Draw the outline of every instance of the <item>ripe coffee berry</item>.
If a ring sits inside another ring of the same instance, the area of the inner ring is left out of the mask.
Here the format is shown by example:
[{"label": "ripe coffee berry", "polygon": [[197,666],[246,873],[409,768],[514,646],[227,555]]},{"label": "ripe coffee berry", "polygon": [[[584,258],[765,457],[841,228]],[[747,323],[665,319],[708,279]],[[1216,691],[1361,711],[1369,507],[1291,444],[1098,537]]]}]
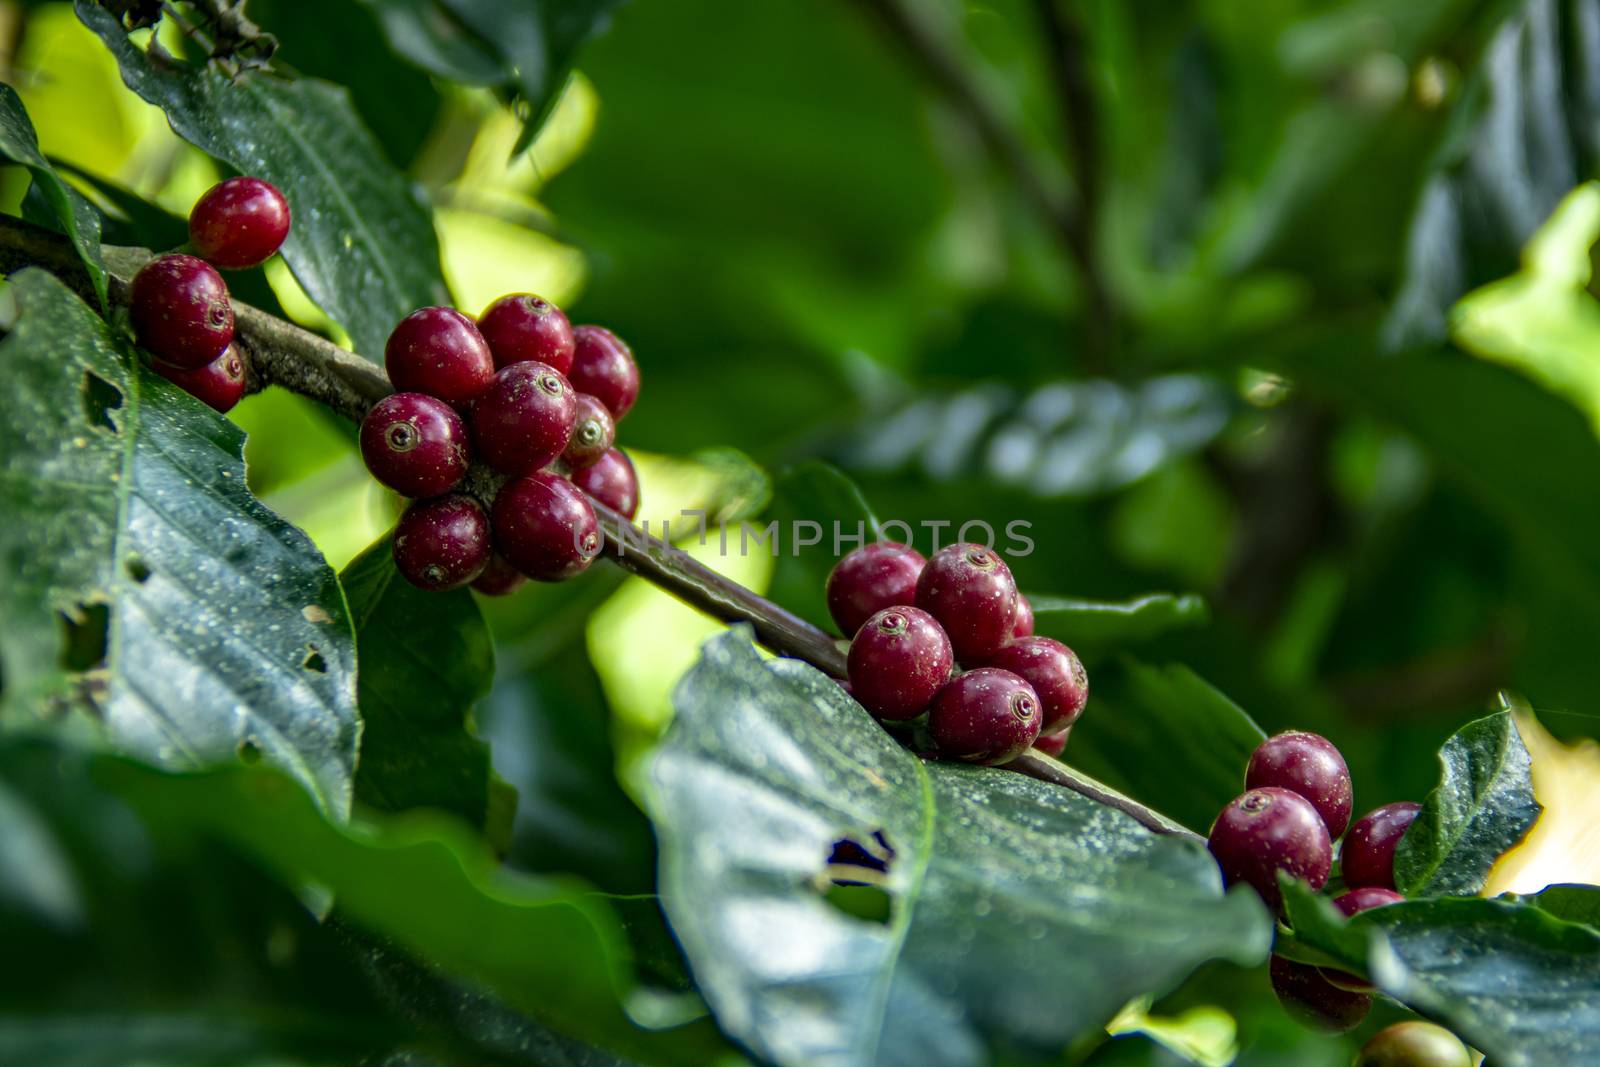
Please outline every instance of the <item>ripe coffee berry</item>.
[{"label": "ripe coffee berry", "polygon": [[[1368,910],[1402,902],[1405,898],[1391,890],[1375,887],[1364,887],[1347,891],[1334,899],[1333,905],[1347,918]],[[1372,991],[1372,987],[1357,976],[1344,971],[1322,967],[1323,976],[1331,983],[1343,990],[1367,993]]]},{"label": "ripe coffee berry", "polygon": [[138,342],[158,358],[180,369],[200,369],[218,359],[233,340],[234,318],[225,282],[213,267],[196,257],[179,254],[158,256],[136,272],[130,287],[130,316]]},{"label": "ripe coffee berry", "polygon": [[1465,1045],[1451,1032],[1431,1023],[1413,1020],[1392,1025],[1372,1036],[1360,1051],[1352,1067],[1471,1067],[1472,1057]]},{"label": "ripe coffee berry", "polygon": [[393,544],[394,559],[400,574],[418,588],[435,591],[449,590],[468,584],[482,572],[490,557],[490,526],[482,508],[471,498],[462,493],[413,503],[405,512],[396,527]]},{"label": "ripe coffee berry", "polygon": [[988,667],[965,672],[945,684],[936,695],[929,712],[928,728],[941,757],[987,765],[1007,762],[1028,749],[1038,736],[1041,714],[1039,697],[1025,680],[1009,671]]},{"label": "ripe coffee berry", "polygon": [[1049,736],[1042,736],[1035,740],[1033,746],[1034,750],[1057,759],[1062,755],[1071,731],[1070,726],[1067,729]]},{"label": "ripe coffee berry", "polygon": [[903,721],[919,716],[949,678],[954,662],[949,638],[933,617],[915,607],[895,606],[876,613],[860,626],[850,646],[847,661],[852,694],[872,715],[884,720]]},{"label": "ripe coffee berry", "polygon": [[1247,789],[1271,786],[1287,789],[1300,795],[1315,807],[1327,826],[1330,837],[1337,839],[1348,826],[1352,808],[1351,778],[1346,763],[1336,747],[1320,735],[1299,731],[1289,731],[1272,736],[1260,744],[1251,756],[1246,773],[1245,785]]},{"label": "ripe coffee berry", "polygon": [[151,366],[154,371],[219,412],[226,413],[234,407],[245,392],[246,380],[244,364],[234,346],[230,345],[217,359],[199,368],[190,369],[175,366],[159,359],[152,359]]},{"label": "ripe coffee berry", "polygon": [[234,177],[219,183],[202,196],[192,209],[189,218],[190,243],[202,258],[224,269],[241,269],[257,266],[272,256],[287,238],[291,223],[289,207],[283,195],[270,183],[254,177]]},{"label": "ripe coffee berry", "polygon": [[488,384],[496,370],[488,346],[470,319],[449,307],[426,307],[411,313],[396,326],[385,345],[385,365],[392,383],[397,391],[426,393],[462,409]]},{"label": "ripe coffee berry", "polygon": [[608,408],[616,422],[620,422],[636,400],[639,390],[639,373],[632,353],[628,346],[607,329],[598,326],[587,325],[574,328],[574,354],[569,377],[574,387],[580,392],[593,396]]},{"label": "ripe coffee berry", "polygon": [[514,592],[526,582],[526,577],[519,572],[498,552],[494,552],[481,574],[470,584],[474,590],[485,595],[494,596],[504,596]]},{"label": "ripe coffee berry", "polygon": [[537,361],[552,367],[564,375],[571,369],[574,352],[573,330],[566,315],[553,304],[534,294],[513,294],[499,298],[479,317],[478,328],[490,348],[497,369],[521,361]]},{"label": "ripe coffee berry", "polygon": [[360,426],[359,445],[365,464],[378,482],[406,497],[424,498],[442,495],[454,489],[465,475],[470,460],[466,426],[454,409],[442,401],[422,393],[402,392],[385,397],[372,407]]},{"label": "ripe coffee berry", "polygon": [[921,572],[916,589],[916,605],[936,618],[948,634],[957,660],[965,664],[983,662],[1011,640],[1015,624],[1017,589],[1008,567],[993,550],[977,544],[955,543],[935,553]]},{"label": "ripe coffee berry", "polygon": [[1374,886],[1389,889],[1395,889],[1393,866],[1396,848],[1420,810],[1420,805],[1412,802],[1397,802],[1380,807],[1364,816],[1351,827],[1341,851],[1341,874],[1346,885],[1354,888]]},{"label": "ripe coffee berry", "polygon": [[1354,1028],[1364,1019],[1371,1007],[1370,996],[1339,989],[1328,983],[1317,967],[1292,961],[1275,954],[1270,960],[1269,973],[1272,987],[1286,1013],[1301,1024],[1309,1028],[1331,1032],[1343,1032]]},{"label": "ripe coffee berry", "polygon": [[636,472],[631,461],[623,451],[613,447],[595,463],[572,473],[571,478],[574,485],[584,493],[631,520],[637,513],[639,502],[639,488]]},{"label": "ripe coffee berry", "polygon": [[1031,636],[1035,633],[1035,627],[1033,611],[1031,604],[1027,597],[1019,592],[1017,600],[1017,609],[1012,634],[1013,638],[1018,639]]},{"label": "ripe coffee berry", "polygon": [[1063,731],[1071,726],[1083,712],[1088,696],[1088,679],[1082,663],[1070,648],[1052,638],[1032,636],[1019,639],[1002,648],[986,661],[987,665],[1012,672],[1027,681],[1039,697],[1042,709],[1041,734],[1048,735]]},{"label": "ripe coffee berry", "polygon": [[1326,826],[1310,803],[1298,795],[1280,788],[1270,787],[1250,790],[1233,801],[1217,816],[1207,844],[1229,885],[1242,882],[1251,885],[1274,912],[1281,910],[1282,899],[1276,876],[1280,870],[1309,884],[1312,889],[1320,889],[1327,881],[1332,863],[1332,847]]},{"label": "ripe coffee berry", "polygon": [[614,445],[615,425],[608,409],[596,399],[586,394],[576,394],[574,425],[562,457],[571,469],[575,470],[590,466],[599,461]]},{"label": "ripe coffee berry", "polygon": [[469,417],[473,443],[479,457],[491,467],[505,474],[522,475],[537,471],[562,454],[572,434],[577,411],[576,396],[566,379],[555,369],[541,362],[515,362],[497,372],[471,405]]},{"label": "ripe coffee berry", "polygon": [[587,499],[569,482],[551,473],[536,473],[507,483],[499,492],[491,509],[495,548],[521,573],[538,581],[557,582],[585,571],[599,551],[601,540],[596,517]]},{"label": "ripe coffee berry", "polygon": [[853,635],[870,616],[888,607],[914,605],[917,580],[926,562],[922,555],[909,546],[892,542],[878,542],[855,549],[840,560],[832,569],[826,581],[826,596],[829,613],[844,635]]}]

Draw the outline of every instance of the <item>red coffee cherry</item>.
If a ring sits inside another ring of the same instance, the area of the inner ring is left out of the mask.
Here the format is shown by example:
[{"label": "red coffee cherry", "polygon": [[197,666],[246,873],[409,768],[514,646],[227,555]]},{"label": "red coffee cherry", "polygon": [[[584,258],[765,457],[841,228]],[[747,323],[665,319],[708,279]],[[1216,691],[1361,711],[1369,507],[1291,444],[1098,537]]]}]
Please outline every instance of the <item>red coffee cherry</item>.
[{"label": "red coffee cherry", "polygon": [[1088,698],[1088,681],[1085,669],[1073,650],[1062,643],[1047,637],[1030,636],[1019,639],[1002,648],[986,661],[988,666],[1004,669],[1020,676],[1030,684],[1040,699],[1042,708],[1041,735],[1049,735],[1066,730],[1080,717]]},{"label": "red coffee cherry", "polygon": [[244,395],[247,385],[244,364],[235,347],[230,345],[219,358],[204,366],[192,369],[174,366],[159,359],[152,359],[150,365],[154,371],[219,412],[225,413],[231,410]]},{"label": "red coffee cherry", "polygon": [[597,520],[588,500],[571,483],[555,475],[541,472],[508,482],[498,493],[491,510],[495,549],[521,573],[537,581],[558,582],[585,571],[602,547]]},{"label": "red coffee cherry", "polygon": [[[1405,898],[1392,890],[1375,887],[1362,887],[1345,892],[1333,900],[1334,906],[1347,918],[1364,911],[1403,902]],[[1354,992],[1369,993],[1373,991],[1372,986],[1357,976],[1344,971],[1330,968],[1322,968],[1322,975],[1333,985],[1341,989]]]},{"label": "red coffee cherry", "polygon": [[594,465],[614,446],[615,426],[609,410],[596,399],[586,394],[576,394],[576,413],[573,428],[562,457],[570,469],[575,470]]},{"label": "red coffee cherry", "polygon": [[1352,888],[1374,886],[1389,889],[1395,889],[1393,865],[1396,848],[1420,810],[1420,805],[1413,802],[1397,802],[1380,807],[1365,815],[1351,827],[1341,851],[1341,874],[1346,885]]},{"label": "red coffee cherry", "polygon": [[985,765],[1008,762],[1027,750],[1037,738],[1042,714],[1039,698],[1025,680],[1009,671],[987,667],[965,672],[945,684],[935,697],[929,713],[928,728],[941,757]]},{"label": "red coffee cherry", "polygon": [[180,254],[157,256],[136,273],[130,285],[130,317],[138,343],[160,359],[180,369],[199,369],[217,360],[233,340],[234,318],[225,282],[213,267],[196,257]]},{"label": "red coffee cherry", "polygon": [[1274,912],[1281,911],[1282,901],[1276,875],[1280,870],[1309,884],[1314,891],[1327,882],[1332,862],[1332,847],[1326,826],[1309,801],[1287,790],[1269,787],[1247,791],[1222,810],[1212,828],[1207,846],[1220,866],[1227,885],[1242,882],[1251,885]]},{"label": "red coffee cherry", "polygon": [[1350,773],[1341,754],[1334,745],[1319,735],[1301,731],[1289,731],[1272,736],[1260,744],[1251,756],[1246,772],[1245,785],[1247,789],[1271,786],[1287,789],[1307,799],[1323,818],[1331,837],[1337,839],[1348,826],[1353,803]]},{"label": "red coffee cherry", "polygon": [[383,398],[369,410],[360,427],[359,445],[366,466],[378,482],[406,497],[423,498],[439,496],[452,491],[466,474],[470,458],[466,426],[456,411],[443,401],[422,393],[402,392]]},{"label": "red coffee cherry", "polygon": [[880,611],[863,623],[851,643],[847,659],[852,695],[871,713],[882,720],[903,721],[919,716],[946,682],[953,667],[953,655],[948,637],[933,617],[915,607],[897,606]]},{"label": "red coffee cherry", "polygon": [[526,582],[526,577],[519,572],[498,552],[494,552],[482,573],[470,584],[474,590],[487,596],[504,596],[513,593]]},{"label": "red coffee cherry", "polygon": [[491,350],[496,367],[501,368],[517,362],[534,361],[546,364],[564,375],[571,369],[575,345],[572,327],[566,315],[552,303],[534,294],[520,293],[501,297],[488,307],[478,319],[478,328]]},{"label": "red coffee cherry", "polygon": [[826,597],[830,614],[844,635],[853,635],[870,616],[888,607],[914,605],[917,580],[926,562],[922,555],[909,546],[893,542],[877,542],[857,548],[842,558],[833,568],[826,581]]},{"label": "red coffee cherry", "polygon": [[586,325],[574,328],[574,354],[569,379],[579,392],[593,396],[608,408],[616,422],[620,422],[636,400],[639,390],[639,372],[630,348],[610,331],[600,326]]},{"label": "red coffee cherry", "polygon": [[1027,597],[1019,592],[1017,600],[1017,609],[1012,634],[1014,640],[1034,635],[1035,630],[1035,624],[1032,606]]},{"label": "red coffee cherry", "polygon": [[260,178],[242,176],[228,179],[214,186],[202,196],[192,209],[189,218],[190,242],[200,256],[219,267],[227,269],[244,269],[262,264],[277,251],[288,235],[291,222],[289,205],[277,188]]},{"label": "red coffee cherry", "polygon": [[393,552],[397,569],[411,584],[426,590],[439,591],[465,586],[481,573],[490,559],[490,526],[482,508],[471,498],[462,493],[412,503],[402,516],[395,530]]},{"label": "red coffee cherry", "polygon": [[472,403],[469,415],[473,442],[478,456],[491,467],[505,474],[524,475],[541,469],[562,454],[572,434],[577,411],[576,396],[566,379],[555,369],[543,363],[529,361],[511,364],[497,372]]},{"label": "red coffee cherry", "polygon": [[1011,640],[1016,616],[1017,588],[1008,567],[994,551],[978,544],[956,543],[939,550],[928,562],[918,580],[915,605],[935,617],[948,634],[957,660],[965,665],[983,662]]},{"label": "red coffee cherry", "polygon": [[632,462],[622,450],[612,448],[596,462],[571,474],[572,483],[584,493],[631,520],[637,514],[640,496],[636,472]]},{"label": "red coffee cherry", "polygon": [[396,325],[385,346],[385,366],[396,391],[426,393],[462,410],[489,383],[495,372],[494,362],[488,346],[470,319],[449,307],[426,307],[413,312]]},{"label": "red coffee cherry", "polygon": [[1036,739],[1033,745],[1033,750],[1055,758],[1061,758],[1072,728],[1068,727],[1067,729],[1049,736],[1042,736]]},{"label": "red coffee cherry", "polygon": [[1342,990],[1328,983],[1317,967],[1292,961],[1274,954],[1270,962],[1269,971],[1272,987],[1286,1013],[1306,1028],[1330,1032],[1343,1032],[1354,1028],[1366,1017],[1371,1005],[1371,997]]}]

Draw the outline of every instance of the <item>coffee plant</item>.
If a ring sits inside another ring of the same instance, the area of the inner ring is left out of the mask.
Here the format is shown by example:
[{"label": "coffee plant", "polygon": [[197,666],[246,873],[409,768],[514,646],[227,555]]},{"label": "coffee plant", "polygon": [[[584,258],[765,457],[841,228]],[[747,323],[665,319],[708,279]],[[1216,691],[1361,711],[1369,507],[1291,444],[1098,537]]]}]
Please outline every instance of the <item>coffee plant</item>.
[{"label": "coffee plant", "polygon": [[1600,1062],[1600,768],[1591,642],[1600,624],[1600,325],[1591,265],[1600,230],[1600,0],[1148,4],[1100,0],[249,0],[83,0],[6,5],[0,24],[0,398],[0,1065],[572,1065],[1588,1067]]}]

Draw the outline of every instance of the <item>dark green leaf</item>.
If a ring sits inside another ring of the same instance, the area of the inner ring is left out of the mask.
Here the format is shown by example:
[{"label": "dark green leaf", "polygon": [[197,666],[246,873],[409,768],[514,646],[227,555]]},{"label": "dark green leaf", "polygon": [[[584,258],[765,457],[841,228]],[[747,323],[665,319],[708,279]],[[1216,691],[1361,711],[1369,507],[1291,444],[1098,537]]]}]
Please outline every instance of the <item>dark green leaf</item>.
[{"label": "dark green leaf", "polygon": [[1064,759],[1196,830],[1205,833],[1220,809],[1243,790],[1244,769],[1252,752],[1266,735],[1244,710],[1186,666],[1178,664],[1150,665],[1128,658],[1096,664],[1090,679],[1090,699],[1083,716],[1074,727]]},{"label": "dark green leaf", "polygon": [[115,748],[169,765],[186,767],[258,757],[291,772],[339,816],[349,809],[357,739],[354,645],[345,603],[334,575],[307,537],[262,507],[246,490],[241,433],[225,419],[138,365],[129,347],[54,277],[29,269],[11,277],[20,319],[0,346],[0,390],[11,400],[10,415],[0,425],[5,522],[0,525],[0,604],[5,708],[38,723],[62,697],[92,706]]},{"label": "dark green leaf", "polygon": [[[849,477],[830,464],[812,460],[785,470],[776,481],[769,518],[778,524],[778,560],[768,592],[772,599],[817,625],[833,629],[825,598],[826,578],[841,555],[879,538],[879,522],[859,489]],[[800,530],[799,523],[816,524],[818,543],[801,547],[797,541],[813,537],[811,525]]]},{"label": "dark green leaf", "polygon": [[324,819],[294,784],[274,772],[252,767],[200,775],[170,775],[126,761],[105,759],[97,767],[98,776],[151,824],[173,831],[217,836],[250,855],[289,885],[315,884],[330,889],[342,915],[454,976],[476,983],[557,1030],[624,1054],[647,1053],[667,1063],[703,1063],[705,1034],[650,1035],[631,1021],[620,1002],[631,986],[626,949],[617,920],[602,896],[569,881],[518,876],[502,871],[478,839],[464,832],[457,822],[420,813],[379,819],[358,827],[338,827]]},{"label": "dark green leaf", "polygon": [[1035,632],[1057,638],[1071,645],[1103,645],[1144,641],[1173,630],[1204,624],[1210,617],[1204,598],[1193,594],[1177,595],[1161,593],[1142,596],[1119,602],[1096,601],[1037,595],[1029,595],[1036,622]]},{"label": "dark green leaf", "polygon": [[77,0],[77,13],[117,57],[124,81],[143,98],[162,109],[179,135],[240,171],[271,181],[286,195],[294,221],[281,253],[311,299],[349,332],[358,352],[377,360],[396,321],[420,306],[448,302],[429,210],[404,175],[395,169],[353,111],[345,90],[325,82],[248,70],[235,77],[215,66],[192,67],[169,57],[157,57],[135,45],[112,14],[88,0]]},{"label": "dark green leaf", "polygon": [[1365,912],[1346,924],[1330,906],[1301,885],[1291,884],[1284,890],[1295,943],[1370,978],[1382,991],[1454,1030],[1498,1067],[1589,1067],[1600,1060],[1600,930],[1561,920],[1531,904],[1472,898],[1442,898],[1405,902]]},{"label": "dark green leaf", "polygon": [[1538,907],[1562,920],[1579,923],[1600,930],[1600,887],[1583,884],[1561,884],[1550,886],[1538,893],[1522,896],[1508,895],[1507,898]]},{"label": "dark green leaf", "polygon": [[490,635],[470,590],[436,593],[419,590],[401,578],[394,565],[389,535],[384,537],[351,562],[340,576],[356,632],[359,673],[358,700],[363,726],[355,788],[357,801],[388,812],[428,806],[458,815],[475,828],[484,828],[489,814],[490,764],[488,748],[472,728],[472,709],[486,694],[494,675],[494,652]]},{"label": "dark green leaf", "polygon": [[10,85],[0,83],[0,154],[27,168],[33,178],[34,186],[53,212],[55,226],[71,240],[81,259],[103,309],[107,298],[107,279],[100,252],[100,217],[94,207],[60,177],[40,151],[36,134],[20,99]]},{"label": "dark green leaf", "polygon": [[[677,716],[654,766],[663,907],[721,1026],[764,1058],[780,1063],[963,1065],[987,1062],[987,1041],[1031,1057],[1053,1057],[1070,1040],[1104,1025],[1131,996],[1169,988],[1199,963],[1218,956],[1248,965],[1265,957],[1270,923],[1249,892],[1223,895],[1216,866],[1198,843],[1149,833],[1126,816],[1066,790],[1001,770],[924,762],[902,748],[825,676],[796,661],[763,662],[741,632],[714,639],[677,693]],[[828,867],[839,841],[850,840],[887,867],[881,876],[863,866]],[[837,897],[887,893],[885,922],[856,917],[868,902]],[[829,888],[832,876],[875,883],[877,889]]]},{"label": "dark green leaf", "polygon": [[1494,863],[1523,838],[1543,810],[1533,794],[1530,757],[1509,711],[1503,711],[1464,726],[1443,747],[1438,755],[1442,768],[1440,783],[1424,802],[1420,813],[1401,841],[1394,858],[1395,885],[1405,896],[1470,895],[1481,890]]}]

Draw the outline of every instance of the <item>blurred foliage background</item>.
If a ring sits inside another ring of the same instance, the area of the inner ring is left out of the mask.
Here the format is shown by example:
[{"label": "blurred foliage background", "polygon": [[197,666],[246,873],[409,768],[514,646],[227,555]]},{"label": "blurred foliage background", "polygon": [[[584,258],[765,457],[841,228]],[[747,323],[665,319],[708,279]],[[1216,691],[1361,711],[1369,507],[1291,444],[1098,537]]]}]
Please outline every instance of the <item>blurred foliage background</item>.
[{"label": "blurred foliage background", "polygon": [[[1595,736],[1592,646],[1600,626],[1600,320],[1590,262],[1600,225],[1599,4],[1582,0],[678,0],[617,3],[524,148],[524,118],[493,89],[416,59],[385,0],[250,0],[250,15],[283,42],[279,63],[342,83],[387,153],[432,199],[445,272],[458,306],[474,314],[502,292],[534,290],[623,335],[639,355],[645,390],[621,437],[639,461],[651,527],[698,507],[723,520],[807,512],[805,460],[830,460],[856,479],[879,517],[909,521],[1029,521],[1037,550],[1012,562],[1026,592],[1117,599],[1160,589],[1204,594],[1211,620],[1140,647],[1140,661],[1182,661],[1272,729],[1299,725],[1331,736],[1350,759],[1360,809],[1421,794],[1434,782],[1437,744],[1505,688],[1523,696],[1561,741]],[[669,690],[716,627],[640,582],[600,569],[583,581],[483,603],[495,636],[495,684],[476,715],[498,773],[520,792],[508,862],[525,870],[574,873],[613,893],[648,893],[655,877],[652,832],[635,804],[638,768],[669,716]],[[0,56],[52,157],[117,221],[107,240],[153,245],[220,174],[121,83],[114,61],[64,3],[0,3]],[[276,390],[239,406],[252,487],[342,567],[383,532],[396,512],[363,471],[348,426]],[[1183,793],[1185,752],[1127,724],[1152,685],[1138,662],[1087,651],[1097,694],[1066,759],[1202,829],[1210,815]],[[1264,977],[1217,965],[1156,1007],[1176,1041],[1231,1047],[1251,1066],[1343,1064],[1352,1044],[1304,1034],[1277,1012]],[[697,557],[815,617],[829,545],[796,559],[718,553],[714,536]],[[247,298],[345,341],[276,262]],[[1092,1063],[1180,1063],[1136,1022]],[[0,191],[13,211],[27,183],[9,171]]]}]

